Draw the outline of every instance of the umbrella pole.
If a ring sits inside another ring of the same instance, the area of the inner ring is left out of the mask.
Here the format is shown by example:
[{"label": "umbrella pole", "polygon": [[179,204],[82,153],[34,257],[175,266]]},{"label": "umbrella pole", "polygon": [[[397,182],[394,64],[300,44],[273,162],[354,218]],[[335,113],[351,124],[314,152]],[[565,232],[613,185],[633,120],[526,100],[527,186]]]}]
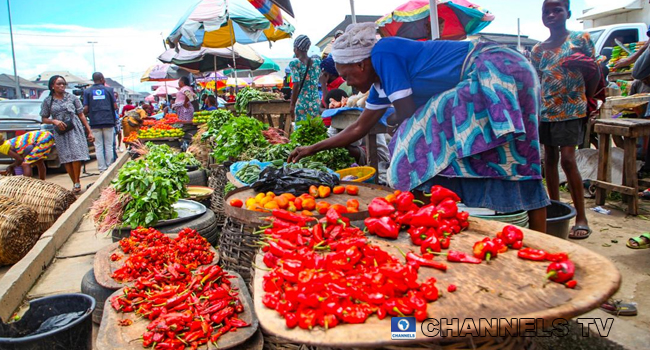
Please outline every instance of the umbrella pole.
[{"label": "umbrella pole", "polygon": [[437,2],[436,0],[429,0],[430,8],[430,13],[431,35],[431,39],[434,40],[440,38],[439,27],[438,19]]},{"label": "umbrella pole", "polygon": [[213,91],[216,98],[217,95],[217,67],[216,56],[213,56],[214,61],[213,65],[214,71],[214,89]]},{"label": "umbrella pole", "polygon": [[355,11],[354,0],[350,0],[351,14],[351,18],[352,24],[356,24],[357,23],[356,18]]},{"label": "umbrella pole", "polygon": [[[235,95],[237,92],[238,85],[237,72],[236,57],[234,49],[234,21],[233,23],[230,19],[231,23],[231,31],[230,35],[231,43],[231,47],[233,62],[234,73],[235,81]],[[226,1],[226,6],[228,6],[228,1]],[[228,8],[225,9],[228,10]]]}]

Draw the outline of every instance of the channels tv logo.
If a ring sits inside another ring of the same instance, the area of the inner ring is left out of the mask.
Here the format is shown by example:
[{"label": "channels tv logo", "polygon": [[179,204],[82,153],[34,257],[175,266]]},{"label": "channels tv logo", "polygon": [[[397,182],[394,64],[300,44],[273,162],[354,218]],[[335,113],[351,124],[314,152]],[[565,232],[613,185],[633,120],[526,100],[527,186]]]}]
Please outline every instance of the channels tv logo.
[{"label": "channels tv logo", "polygon": [[416,339],[416,322],[415,317],[393,317],[391,320],[391,340],[410,339]]}]

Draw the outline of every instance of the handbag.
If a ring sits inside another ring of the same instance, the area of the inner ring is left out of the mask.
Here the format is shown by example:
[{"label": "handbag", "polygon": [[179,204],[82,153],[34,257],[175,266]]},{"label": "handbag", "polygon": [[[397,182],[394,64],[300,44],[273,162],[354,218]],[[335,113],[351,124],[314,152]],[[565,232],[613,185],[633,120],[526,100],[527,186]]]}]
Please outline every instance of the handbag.
[{"label": "handbag", "polygon": [[308,64],[300,82],[297,94],[299,98],[301,92],[310,68],[312,63],[312,58],[310,57],[308,61]]},{"label": "handbag", "polygon": [[[61,119],[62,122],[66,125],[65,129],[62,130],[56,127],[56,125],[54,129],[57,134],[62,135],[63,135],[74,129],[74,125],[72,117],[67,114],[65,114]],[[49,109],[50,113],[50,119],[52,115],[52,106],[54,98],[51,95],[51,100]]]}]

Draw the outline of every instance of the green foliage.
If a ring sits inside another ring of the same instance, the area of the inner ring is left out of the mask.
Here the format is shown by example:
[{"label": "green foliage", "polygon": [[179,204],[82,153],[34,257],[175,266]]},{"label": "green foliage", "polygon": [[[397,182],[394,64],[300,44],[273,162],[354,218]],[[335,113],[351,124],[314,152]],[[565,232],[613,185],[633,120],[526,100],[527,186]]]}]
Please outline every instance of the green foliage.
[{"label": "green foliage", "polygon": [[202,137],[202,141],[204,141],[211,137],[216,136],[221,128],[235,117],[230,111],[223,109],[218,109],[213,111],[207,123],[208,128],[207,132],[203,133]]},{"label": "green foliage", "polygon": [[240,155],[246,150],[252,147],[265,147],[269,144],[261,132],[269,127],[256,119],[243,116],[235,118],[230,121],[221,128],[215,137],[214,142],[214,150],[212,154],[217,163],[222,163],[231,159],[239,159]]},{"label": "green foliage", "polygon": [[237,93],[236,97],[236,101],[234,106],[236,111],[239,115],[246,115],[248,112],[248,106],[251,101],[264,101],[273,100],[277,98],[276,94],[264,92],[258,90],[251,87],[245,87]]},{"label": "green foliage", "polygon": [[[327,128],[320,117],[312,117],[308,116],[305,120],[296,123],[296,129],[291,136],[291,149],[300,146],[308,146],[324,140],[328,137]],[[342,148],[338,148],[319,152],[315,155],[308,157],[308,161],[324,163],[329,168],[333,170],[338,170],[348,168],[354,161],[350,156],[348,151]]]}]

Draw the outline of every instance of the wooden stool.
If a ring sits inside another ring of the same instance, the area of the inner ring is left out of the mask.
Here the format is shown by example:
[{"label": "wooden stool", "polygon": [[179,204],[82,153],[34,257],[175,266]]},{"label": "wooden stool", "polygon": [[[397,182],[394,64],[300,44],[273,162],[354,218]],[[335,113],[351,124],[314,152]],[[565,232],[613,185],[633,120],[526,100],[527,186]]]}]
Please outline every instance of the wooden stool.
[{"label": "wooden stool", "polygon": [[[377,183],[379,176],[377,145],[377,139],[376,135],[387,133],[387,127],[379,124],[376,124],[365,137],[367,164],[372,167],[377,171],[377,175],[375,177],[375,183]],[[332,127],[340,132],[355,122],[359,117],[362,111],[353,110],[349,110],[332,117]]]},{"label": "wooden stool", "polygon": [[[650,120],[638,119],[610,119],[608,120],[597,120],[594,124],[594,130],[599,136],[599,149],[598,180],[594,181],[596,188],[596,204],[604,205],[608,189],[623,194],[623,201],[628,203],[627,213],[633,215],[638,215],[638,185],[636,167],[636,143],[637,138],[650,135]],[[610,183],[611,175],[610,153],[611,141],[610,136],[618,136],[624,138],[624,158],[623,181],[623,185],[618,185]]]}]

